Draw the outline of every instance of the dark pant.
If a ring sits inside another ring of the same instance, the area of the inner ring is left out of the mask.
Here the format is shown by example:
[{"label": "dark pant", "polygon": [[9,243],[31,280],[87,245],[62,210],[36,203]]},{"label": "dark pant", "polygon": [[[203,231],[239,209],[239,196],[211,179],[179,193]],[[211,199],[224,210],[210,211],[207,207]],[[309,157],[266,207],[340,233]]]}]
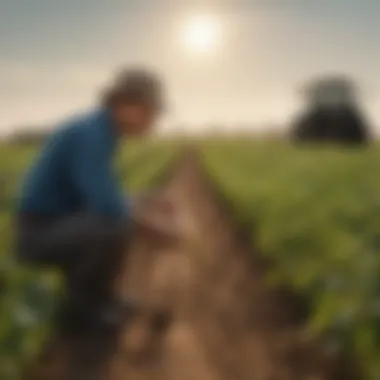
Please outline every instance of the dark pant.
[{"label": "dark pant", "polygon": [[25,216],[21,216],[17,222],[16,249],[19,260],[24,263],[41,267],[57,267],[63,270],[67,283],[68,299],[72,309],[79,309],[84,310],[88,313],[112,300],[113,296],[115,278],[120,271],[126,249],[127,225],[92,215],[85,215],[81,214],[60,218],[48,218]]}]

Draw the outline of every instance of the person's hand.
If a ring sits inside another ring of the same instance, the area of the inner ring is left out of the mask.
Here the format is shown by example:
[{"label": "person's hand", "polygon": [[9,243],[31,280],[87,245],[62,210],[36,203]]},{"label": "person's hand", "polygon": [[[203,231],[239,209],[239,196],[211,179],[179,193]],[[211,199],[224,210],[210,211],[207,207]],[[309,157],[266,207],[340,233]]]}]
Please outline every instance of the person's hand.
[{"label": "person's hand", "polygon": [[174,205],[172,201],[168,197],[163,194],[159,193],[147,193],[149,194],[144,194],[136,197],[128,201],[132,204],[132,209],[135,214],[139,214],[144,212],[148,210],[153,211],[168,213],[174,212]]},{"label": "person's hand", "polygon": [[178,213],[174,204],[168,199],[158,196],[154,197],[150,197],[139,201],[142,203],[136,203],[136,207],[134,211],[133,219],[135,224],[135,232],[144,237],[149,242],[155,245],[164,245],[177,243],[180,239],[181,231],[179,230]]}]

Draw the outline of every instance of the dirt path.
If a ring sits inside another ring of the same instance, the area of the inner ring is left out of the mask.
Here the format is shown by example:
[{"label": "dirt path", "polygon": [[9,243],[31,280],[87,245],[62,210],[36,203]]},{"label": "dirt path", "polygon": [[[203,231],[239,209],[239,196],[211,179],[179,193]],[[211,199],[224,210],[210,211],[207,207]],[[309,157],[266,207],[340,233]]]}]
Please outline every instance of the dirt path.
[{"label": "dirt path", "polygon": [[[183,239],[176,245],[155,249],[137,236],[125,266],[126,270],[121,279],[118,288],[121,293],[145,301],[146,307],[141,315],[119,337],[118,349],[106,367],[96,370],[97,378],[85,369],[78,378],[96,380],[304,380],[322,380],[359,379],[346,364],[342,366],[338,358],[327,354],[322,344],[306,337],[301,330],[305,312],[302,302],[286,289],[269,289],[264,286],[265,265],[260,257],[245,240],[221,205],[203,172],[196,156],[191,154],[183,159],[164,190],[175,203],[179,213],[179,224],[183,232]],[[62,377],[58,380],[77,380],[72,377]],[[96,340],[89,345],[97,345]]]}]

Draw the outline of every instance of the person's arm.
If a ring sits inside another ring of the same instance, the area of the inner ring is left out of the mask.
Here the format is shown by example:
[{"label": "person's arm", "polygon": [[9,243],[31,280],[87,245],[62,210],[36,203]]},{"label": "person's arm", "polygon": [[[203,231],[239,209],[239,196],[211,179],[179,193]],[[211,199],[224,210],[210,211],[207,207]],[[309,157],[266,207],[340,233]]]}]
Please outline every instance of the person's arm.
[{"label": "person's arm", "polygon": [[93,134],[89,133],[79,136],[78,146],[76,150],[74,166],[73,172],[74,176],[74,181],[80,191],[88,210],[102,216],[116,218],[129,218],[128,206],[119,190],[112,168],[112,160],[111,153],[106,141],[94,132]]}]

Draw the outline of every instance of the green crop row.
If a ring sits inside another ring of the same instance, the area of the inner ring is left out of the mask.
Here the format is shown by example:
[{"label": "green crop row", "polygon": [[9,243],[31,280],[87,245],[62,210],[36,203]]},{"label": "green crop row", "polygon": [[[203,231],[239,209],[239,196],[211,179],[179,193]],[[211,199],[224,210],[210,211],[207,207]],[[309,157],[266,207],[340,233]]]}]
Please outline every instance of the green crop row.
[{"label": "green crop row", "polygon": [[353,350],[368,370],[368,380],[380,378],[380,267],[380,178],[377,174],[380,161],[380,151],[375,147],[367,150],[339,149],[328,147],[298,149],[284,144],[249,142],[209,142],[202,146],[203,159],[210,176],[223,195],[232,213],[241,226],[251,232],[252,243],[274,262],[273,271],[269,274],[270,280],[287,282],[310,300],[313,311],[308,326],[317,333],[326,333],[343,349]]}]

